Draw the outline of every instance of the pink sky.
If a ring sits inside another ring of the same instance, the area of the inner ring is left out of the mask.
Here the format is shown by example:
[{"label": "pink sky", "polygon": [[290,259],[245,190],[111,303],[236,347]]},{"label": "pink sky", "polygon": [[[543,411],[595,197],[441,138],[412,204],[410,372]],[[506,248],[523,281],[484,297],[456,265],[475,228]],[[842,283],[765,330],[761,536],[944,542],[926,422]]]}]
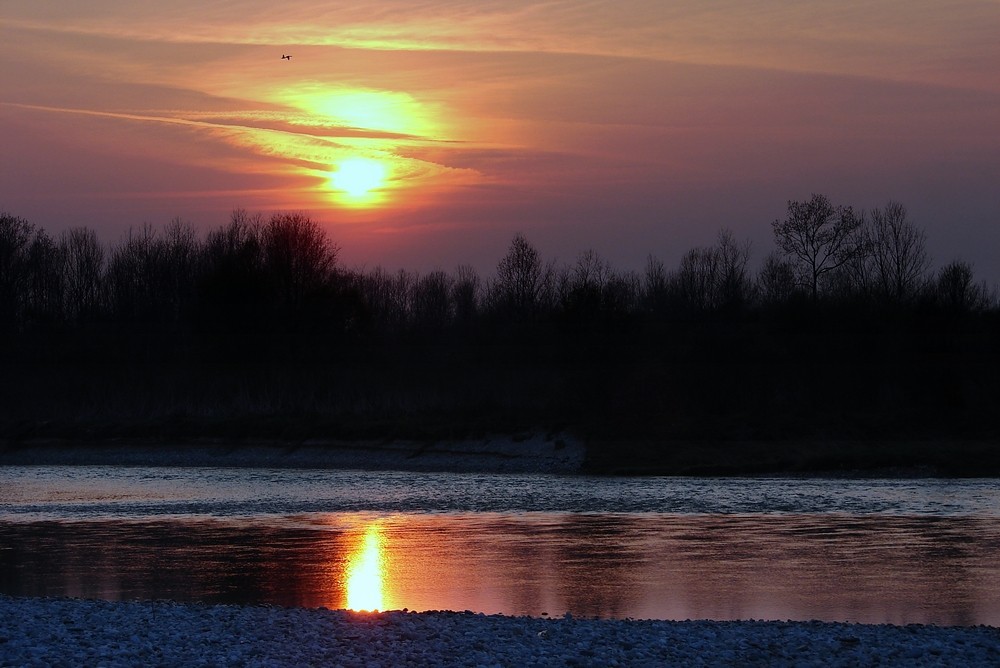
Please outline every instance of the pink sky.
[{"label": "pink sky", "polygon": [[205,230],[223,225],[234,207],[257,211],[305,211],[328,227],[347,264],[423,270],[469,263],[490,272],[515,232],[523,232],[548,258],[571,263],[582,251],[593,249],[620,268],[640,268],[650,252],[672,265],[689,247],[712,244],[720,227],[752,240],[757,260],[773,249],[770,221],[785,214],[786,201],[824,192],[835,202],[868,209],[898,199],[926,234],[935,267],[957,258],[973,261],[979,278],[1000,281],[1000,2],[926,0],[819,3],[770,0],[559,2],[489,1],[325,3],[298,1],[129,3],[112,0],[50,0],[0,4],[0,208],[53,232],[86,224],[112,243],[132,226],[186,220]]}]

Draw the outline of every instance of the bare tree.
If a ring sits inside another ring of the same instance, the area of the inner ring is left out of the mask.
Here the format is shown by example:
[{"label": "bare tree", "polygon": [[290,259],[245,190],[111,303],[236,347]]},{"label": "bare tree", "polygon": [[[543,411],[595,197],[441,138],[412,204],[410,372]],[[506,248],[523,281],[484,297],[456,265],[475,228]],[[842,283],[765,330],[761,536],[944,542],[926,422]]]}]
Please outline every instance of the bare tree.
[{"label": "bare tree", "polygon": [[63,263],[63,272],[65,283],[65,309],[69,319],[83,319],[94,316],[99,312],[102,302],[102,277],[104,269],[105,251],[97,236],[96,232],[87,228],[73,228],[62,233],[59,241]]},{"label": "bare tree", "polygon": [[719,260],[718,253],[712,248],[693,248],[682,257],[680,266],[674,278],[676,293],[683,305],[692,311],[705,311],[713,309],[717,306],[717,302],[719,278]]},{"label": "bare tree", "polygon": [[384,333],[398,334],[408,329],[412,321],[414,288],[417,281],[416,275],[402,269],[394,273],[390,273],[381,267],[377,267],[360,276],[361,291],[375,321]]},{"label": "bare tree", "polygon": [[326,233],[318,224],[302,213],[274,214],[263,229],[262,243],[265,268],[279,303],[292,308],[299,308],[308,297],[329,286],[333,279],[339,247],[328,240]]},{"label": "bare tree", "polygon": [[872,209],[870,223],[865,227],[866,245],[869,260],[872,266],[871,274],[875,289],[880,295],[899,301],[903,301],[914,297],[925,280],[930,263],[925,247],[925,233],[914,226],[907,218],[907,211],[903,205],[891,200],[883,209]]},{"label": "bare tree", "polygon": [[590,249],[581,254],[573,269],[573,281],[575,285],[600,290],[609,280],[613,272],[610,264],[595,251]]},{"label": "bare tree", "polygon": [[787,300],[794,294],[796,287],[795,268],[777,252],[772,252],[765,258],[757,277],[757,290],[760,300],[766,304],[776,304]]},{"label": "bare tree", "polygon": [[937,298],[943,306],[956,311],[973,311],[985,308],[989,305],[989,294],[984,285],[975,283],[972,265],[963,261],[953,261],[941,269],[939,273],[936,286]]},{"label": "bare tree", "polygon": [[605,292],[613,272],[609,263],[593,250],[587,250],[579,256],[576,263],[571,267],[562,268],[558,277],[557,284],[558,300],[562,308],[577,315],[595,315],[603,308],[606,296]]},{"label": "bare tree", "polygon": [[702,247],[691,249],[682,257],[679,269],[672,278],[672,289],[679,302],[690,310],[703,311],[738,308],[751,298],[752,288],[747,267],[750,256],[750,241],[738,243],[727,228],[719,231],[717,244],[713,247]]},{"label": "bare tree", "polygon": [[62,317],[64,283],[62,279],[62,261],[59,247],[43,230],[37,229],[28,248],[28,275],[26,301],[27,312],[35,319],[47,321],[57,320]]},{"label": "bare tree", "polygon": [[719,232],[716,252],[718,257],[717,300],[720,306],[731,308],[739,308],[751,298],[751,284],[747,268],[750,258],[751,244],[749,240],[739,243],[735,239],[731,231],[726,228]]},{"label": "bare tree", "polygon": [[212,269],[237,274],[247,274],[257,272],[262,262],[262,238],[263,219],[259,214],[251,215],[244,210],[238,209],[232,212],[229,224],[208,234],[204,249],[205,259]]},{"label": "bare tree", "polygon": [[468,265],[460,265],[456,271],[454,280],[452,284],[452,293],[456,314],[456,318],[459,322],[466,323],[471,322],[478,313],[480,294],[480,277],[474,268]]},{"label": "bare tree", "polygon": [[452,288],[452,279],[445,271],[435,270],[419,278],[414,285],[413,307],[418,326],[432,331],[444,329],[452,320],[453,315]]},{"label": "bare tree", "polygon": [[149,225],[145,225],[139,230],[131,229],[120,245],[113,250],[108,266],[106,279],[112,308],[118,317],[126,319],[152,319],[159,315],[158,310],[161,295],[157,292],[155,278],[159,272],[160,259],[159,255],[163,249],[157,238],[156,232]]},{"label": "bare tree", "polygon": [[159,242],[162,248],[159,258],[159,271],[158,290],[162,293],[161,298],[166,317],[175,322],[182,318],[184,310],[193,305],[197,288],[201,249],[195,229],[189,224],[175,218],[164,230]]},{"label": "bare tree", "polygon": [[644,269],[642,281],[642,301],[646,310],[655,313],[665,312],[668,303],[670,278],[663,262],[659,258],[649,255]]},{"label": "bare tree", "polygon": [[641,300],[641,281],[637,273],[633,271],[613,271],[605,282],[602,294],[602,305],[606,314],[618,316],[634,312]]},{"label": "bare tree", "polygon": [[0,213],[0,327],[15,327],[21,315],[21,310],[28,274],[28,251],[35,229],[33,225],[24,219],[5,213]]},{"label": "bare tree", "polygon": [[498,263],[495,279],[490,287],[491,298],[495,306],[503,310],[507,310],[521,317],[534,314],[538,310],[546,285],[546,281],[550,272],[544,268],[537,250],[519,233],[513,239],[507,253]]},{"label": "bare tree", "polygon": [[241,331],[255,332],[249,326],[252,321],[259,319],[265,298],[266,288],[263,269],[262,219],[260,215],[250,215],[244,210],[238,209],[233,211],[228,225],[209,232],[202,248],[202,265],[199,277],[200,319],[224,340]]},{"label": "bare tree", "polygon": [[818,295],[821,278],[839,268],[863,251],[860,229],[864,221],[864,215],[857,215],[851,207],[840,206],[834,207],[826,196],[814,194],[808,202],[788,201],[788,216],[783,220],[775,220],[772,224],[777,244],[786,257],[791,258],[799,274],[799,280],[809,291],[814,300]]}]

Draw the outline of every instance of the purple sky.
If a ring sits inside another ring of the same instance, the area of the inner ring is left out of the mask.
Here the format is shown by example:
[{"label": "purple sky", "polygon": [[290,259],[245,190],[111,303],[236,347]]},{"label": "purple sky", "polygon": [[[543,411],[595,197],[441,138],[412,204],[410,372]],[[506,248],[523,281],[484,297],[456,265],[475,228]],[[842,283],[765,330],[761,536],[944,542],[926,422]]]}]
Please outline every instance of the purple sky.
[{"label": "purple sky", "polygon": [[490,273],[515,232],[523,232],[547,258],[569,263],[591,248],[620,268],[641,268],[650,253],[672,266],[688,248],[712,244],[722,227],[752,241],[756,261],[774,249],[769,222],[784,215],[787,201],[824,192],[836,203],[869,209],[893,199],[904,203],[913,222],[926,231],[934,267],[959,258],[974,263],[978,278],[1000,283],[1000,3],[990,1],[747,2],[740,0],[573,2],[488,1],[328,3],[298,1],[130,3],[115,0],[5,2],[0,9],[0,208],[57,234],[68,227],[93,226],[108,243],[144,222],[158,227],[177,217],[205,230],[225,224],[232,210],[308,212],[340,242],[345,264],[421,270],[467,263]]}]

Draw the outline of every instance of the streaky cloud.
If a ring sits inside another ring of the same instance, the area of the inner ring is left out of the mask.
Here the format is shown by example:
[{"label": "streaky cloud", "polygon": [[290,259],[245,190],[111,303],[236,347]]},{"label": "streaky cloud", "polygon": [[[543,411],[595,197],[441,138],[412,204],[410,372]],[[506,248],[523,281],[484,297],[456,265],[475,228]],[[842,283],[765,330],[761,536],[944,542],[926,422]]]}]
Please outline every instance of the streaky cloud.
[{"label": "streaky cloud", "polygon": [[578,3],[558,2],[441,0],[418,4],[403,0],[386,0],[354,6],[321,6],[300,0],[205,4],[186,1],[171,4],[169,10],[140,3],[116,8],[114,22],[89,7],[82,10],[64,1],[17,7],[5,20],[9,30],[47,30],[73,34],[165,43],[335,47],[370,50],[555,53],[571,53],[693,63],[743,65],[789,71],[859,74],[893,80],[929,81],[996,90],[1000,85],[988,64],[1000,61],[1000,4],[962,0],[945,4],[926,0],[883,0],[877,3],[847,1],[830,5],[765,0],[755,3],[722,0],[710,4],[694,0],[667,3],[647,0]]}]

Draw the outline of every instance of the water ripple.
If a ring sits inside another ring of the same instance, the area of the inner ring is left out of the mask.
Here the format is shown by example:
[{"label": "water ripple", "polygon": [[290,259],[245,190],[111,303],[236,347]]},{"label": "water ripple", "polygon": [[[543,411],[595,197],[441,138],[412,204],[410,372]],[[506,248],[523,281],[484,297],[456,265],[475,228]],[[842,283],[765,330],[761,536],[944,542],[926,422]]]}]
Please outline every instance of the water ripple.
[{"label": "water ripple", "polygon": [[672,477],[617,478],[521,474],[470,474],[270,469],[95,467],[0,467],[0,520],[140,519],[167,516],[236,517],[336,512],[532,512],[714,514],[811,514],[959,516],[1000,517],[1000,489],[994,480],[860,480],[797,478],[694,478]]}]

